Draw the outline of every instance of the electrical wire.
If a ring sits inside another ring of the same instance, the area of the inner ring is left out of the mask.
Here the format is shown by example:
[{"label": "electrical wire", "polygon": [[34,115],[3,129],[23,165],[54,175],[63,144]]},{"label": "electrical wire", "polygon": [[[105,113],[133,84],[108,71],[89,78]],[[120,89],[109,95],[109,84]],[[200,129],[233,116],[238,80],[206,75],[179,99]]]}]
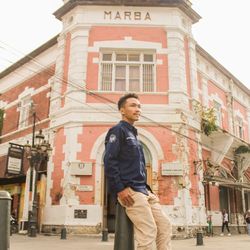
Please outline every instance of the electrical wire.
[{"label": "electrical wire", "polygon": [[[62,81],[62,85],[63,84],[67,86],[68,83],[71,86],[75,87],[79,90],[81,90],[88,94],[89,94],[97,98],[107,101],[107,102],[115,104],[111,99],[104,97],[95,93],[94,93],[85,87],[85,88],[82,87],[73,83],[71,82],[73,81],[64,82],[66,81],[62,78],[55,75],[58,80]],[[148,117],[144,115],[141,115],[144,119],[156,125],[169,130],[174,133],[178,134],[183,137],[194,141],[197,143],[199,143],[198,141],[194,139],[182,134],[177,131],[170,128],[159,123]],[[29,56],[31,59],[32,60],[40,66],[51,74],[55,72],[53,72],[47,68],[46,68],[30,56]],[[82,102],[79,102],[79,100],[69,97],[71,99],[82,104],[83,104]],[[114,107],[106,103],[103,103],[109,106],[114,110],[117,111]],[[27,69],[34,73],[38,73],[30,69]],[[53,89],[52,91],[56,92],[60,94],[61,94]],[[3,43],[1,40],[0,42]],[[84,104],[86,105],[86,103],[84,103]],[[98,110],[101,111],[103,110]]]},{"label": "electrical wire", "polygon": [[[63,78],[56,76],[55,72],[49,69],[38,62],[33,58],[31,58],[31,60],[36,62],[40,66],[47,71],[57,79],[61,81],[62,84],[69,85],[74,87],[85,92],[87,94],[89,94],[93,96],[98,99],[98,98],[107,102],[110,102],[108,103],[103,103],[107,105],[112,108],[111,109],[116,111],[113,106],[109,106],[111,105],[109,103],[113,103],[114,105],[114,102],[108,98],[102,96],[95,93],[94,93],[85,87],[85,88],[82,87],[77,84],[73,83],[72,81],[68,81],[66,82]],[[202,146],[208,146],[198,140],[195,139],[181,133],[175,130],[174,130],[167,126],[155,121],[152,119],[144,115],[141,115],[143,118],[153,124],[157,125],[157,126],[168,130],[182,137],[192,141]],[[191,188],[189,189],[185,187],[183,187],[187,190],[192,193],[196,195],[200,195],[200,192],[197,192],[196,189]],[[68,98],[72,100],[81,104],[83,104],[82,102],[77,99],[67,96],[64,95],[64,98]],[[99,109],[87,104],[88,103],[84,103],[84,105],[86,105],[90,107],[91,108],[103,113],[103,110]],[[219,150],[211,149],[211,150],[221,154],[224,154],[224,152]],[[52,93],[56,93],[60,95],[61,93],[59,92],[54,89],[50,92]],[[193,149],[193,147],[189,146],[190,153]],[[33,72],[37,74],[39,72],[32,70],[28,69]],[[112,115],[108,112],[106,112],[108,115],[114,117],[113,115]],[[8,60],[6,60],[10,63],[14,63]],[[183,125],[188,126],[188,123]],[[189,132],[191,128],[189,126]],[[197,131],[192,131],[195,132],[199,132]],[[29,119],[30,117],[26,118]],[[41,121],[39,118],[38,119]]]},{"label": "electrical wire", "polygon": [[[198,144],[205,146],[209,148],[209,145],[204,145],[204,142],[203,144],[199,141],[195,139],[181,133],[166,126],[161,124],[162,123],[157,122],[150,118],[144,115],[142,115],[143,118],[160,127],[164,128],[189,140],[191,140]],[[31,60],[35,61],[41,67],[47,71],[50,71],[47,73],[49,73],[55,76],[54,72],[53,72],[44,66],[42,65],[30,56]],[[81,87],[81,86],[73,84],[72,83],[71,81],[68,81],[68,84],[79,89],[79,90],[83,90],[86,93],[86,90]],[[71,99],[82,104],[84,104],[78,100],[68,96],[66,96],[66,97]],[[67,84],[61,77],[57,77],[57,79],[62,81],[62,84]],[[93,96],[100,97],[103,99],[103,97],[97,94],[96,94]],[[113,101],[107,98],[105,98],[106,101],[113,102]],[[27,69],[35,73],[37,73],[38,72],[30,69]],[[216,150],[217,152],[218,153],[223,153],[225,152]],[[57,91],[53,90],[52,91],[59,93],[57,94],[62,94]],[[103,113],[103,110],[98,109],[98,111],[102,111]],[[113,109],[114,109],[112,106],[110,107]],[[215,151],[214,149],[210,149],[214,151]],[[90,92],[88,89],[87,91]],[[93,108],[92,105],[91,108]],[[186,123],[185,125],[187,125]],[[86,103],[85,104],[86,106]]]},{"label": "electrical wire", "polygon": [[[67,96],[63,96],[66,98],[72,100],[81,104],[82,106],[83,104],[91,108],[92,109],[96,110],[96,111],[104,113],[112,117],[118,118],[117,117],[117,115],[113,115],[109,112],[103,112],[103,110],[92,106],[86,103],[84,103],[80,101],[79,100],[66,95]],[[16,126],[11,128],[7,131],[4,132],[7,133],[8,133],[16,129]],[[56,92],[54,93],[62,94],[59,91],[53,90],[52,89],[51,93]],[[25,77],[22,74],[15,72],[14,73],[22,77]],[[30,69],[27,69],[33,72],[34,74],[34,71]],[[24,122],[28,121],[26,120],[22,121]]]},{"label": "electrical wire", "polygon": [[[98,99],[104,100],[105,101],[109,103],[101,103],[107,105],[113,110],[117,111],[114,107],[110,105],[110,102],[114,104],[113,100],[110,99],[97,94],[85,87],[80,86],[72,81],[65,81],[61,76],[57,76],[54,71],[51,70],[46,67],[39,62],[34,58],[29,55],[27,56],[40,67],[50,74],[58,80],[60,80],[62,85],[68,85],[78,89],[79,90],[84,91],[85,93],[90,95]],[[190,137],[170,128],[169,126],[164,125],[161,123],[157,122],[150,118],[144,115],[141,115],[144,119],[158,126],[159,127],[166,129],[182,137],[192,141],[202,146],[205,146],[209,148],[209,147],[210,146],[200,142],[200,141]],[[92,106],[82,102],[77,99],[70,97],[66,95],[66,96],[63,97],[73,100],[78,103],[86,105],[101,112],[104,110],[96,108]],[[190,126],[188,124],[182,123],[182,125],[189,126],[189,130],[190,132],[190,128],[193,132],[199,132],[196,130],[192,130]],[[210,149],[218,153],[223,154],[225,153],[214,149]],[[62,94],[54,89],[50,92],[54,93],[53,92],[57,93],[61,95]],[[32,72],[37,74],[39,72],[32,70],[29,68],[28,70],[32,71]],[[1,41],[0,42],[8,46],[7,44]],[[9,60],[7,60],[11,63],[14,63]],[[106,114],[110,115],[112,114],[108,113]]]}]

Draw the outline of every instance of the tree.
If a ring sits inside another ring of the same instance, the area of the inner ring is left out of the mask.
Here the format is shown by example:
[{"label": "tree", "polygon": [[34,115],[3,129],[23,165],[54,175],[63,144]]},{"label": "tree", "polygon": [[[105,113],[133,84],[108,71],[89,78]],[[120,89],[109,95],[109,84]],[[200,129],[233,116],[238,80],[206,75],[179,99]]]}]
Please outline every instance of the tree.
[{"label": "tree", "polygon": [[216,117],[214,107],[210,108],[203,106],[199,103],[196,103],[195,107],[195,111],[198,115],[199,114],[201,121],[201,130],[204,134],[208,136],[212,134],[211,133],[218,130],[216,123],[217,118]]}]

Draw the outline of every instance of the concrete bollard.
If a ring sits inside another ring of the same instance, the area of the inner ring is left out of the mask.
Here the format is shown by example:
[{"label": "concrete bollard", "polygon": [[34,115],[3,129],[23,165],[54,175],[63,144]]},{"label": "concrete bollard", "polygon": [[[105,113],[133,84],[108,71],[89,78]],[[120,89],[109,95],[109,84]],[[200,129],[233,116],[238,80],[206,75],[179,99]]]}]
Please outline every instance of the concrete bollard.
[{"label": "concrete bollard", "polygon": [[11,197],[9,193],[5,191],[0,191],[0,234],[0,250],[9,250],[10,248],[10,215]]},{"label": "concrete bollard", "polygon": [[29,237],[37,237],[36,230],[36,226],[35,225],[31,225],[30,230]]},{"label": "concrete bollard", "polygon": [[114,250],[134,250],[134,232],[133,225],[129,218],[127,216],[125,210],[125,208],[121,206],[118,201],[116,208],[116,214],[115,231]]},{"label": "concrete bollard", "polygon": [[197,246],[202,246],[203,244],[203,235],[202,231],[198,231],[200,232],[197,232],[196,237],[197,242],[196,243]]},{"label": "concrete bollard", "polygon": [[67,237],[67,231],[65,227],[61,229],[61,239],[66,239]]},{"label": "concrete bollard", "polygon": [[102,241],[108,241],[108,229],[106,228],[104,228],[102,232]]}]

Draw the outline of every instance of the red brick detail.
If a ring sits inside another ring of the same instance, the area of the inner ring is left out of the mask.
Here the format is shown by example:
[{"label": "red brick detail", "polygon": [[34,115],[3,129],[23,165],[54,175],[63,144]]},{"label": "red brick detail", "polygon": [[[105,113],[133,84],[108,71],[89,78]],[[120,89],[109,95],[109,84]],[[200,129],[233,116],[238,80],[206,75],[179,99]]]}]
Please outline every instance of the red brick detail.
[{"label": "red brick detail", "polygon": [[[211,96],[212,94],[217,95],[218,95],[220,99],[223,103],[224,107],[227,107],[227,99],[226,94],[223,89],[220,88],[211,81],[208,81],[208,95]],[[223,129],[228,131],[229,129],[228,112],[227,110],[223,109],[223,106],[222,109],[222,127]],[[213,103],[210,102],[210,106],[213,106]]]},{"label": "red brick detail", "polygon": [[249,168],[245,171],[245,175],[248,179],[250,182],[250,167],[247,167]]},{"label": "red brick detail", "polygon": [[[69,67],[70,56],[71,38],[71,33],[67,33],[66,38],[65,45],[64,58],[63,75],[62,87],[61,91],[61,95],[63,96],[67,90],[68,79]],[[65,103],[65,97],[63,97],[62,100],[61,107],[63,107]]]},{"label": "red brick detail", "polygon": [[[100,93],[96,93],[96,95],[87,95],[87,99],[86,102],[89,103],[106,103],[108,104],[113,103],[117,103],[119,99],[123,94],[117,93],[118,94],[114,93],[104,93],[98,92]],[[161,94],[157,95],[151,94],[141,94],[139,96],[141,104],[167,104],[168,102],[168,96],[166,95]]]},{"label": "red brick detail", "polygon": [[216,186],[209,185],[210,199],[210,209],[213,211],[219,211],[220,209],[220,205],[219,192],[219,188]]},{"label": "red brick detail", "polygon": [[[152,127],[147,127],[143,128],[145,129],[151,133],[156,139],[160,144],[163,152],[164,154],[164,159],[167,159],[167,162],[173,162],[177,160],[178,156],[172,152],[172,145],[176,144],[177,140],[176,135],[173,134],[173,132],[166,128]],[[161,175],[161,171],[162,161],[159,161],[158,178],[158,188],[159,192],[158,194],[161,204],[166,205],[173,205],[174,203],[174,199],[178,194],[178,184],[176,184],[176,178],[174,177],[169,177],[163,176]]]},{"label": "red brick detail", "polygon": [[66,142],[66,137],[64,134],[64,128],[62,128],[57,131],[54,142],[53,148],[55,148],[55,151],[53,157],[53,163],[54,167],[53,171],[51,175],[52,187],[50,191],[50,195],[52,199],[52,205],[59,205],[60,199],[62,195],[63,190],[61,186],[61,180],[62,180],[64,176],[64,172],[62,168],[62,163],[65,159],[65,153],[63,152],[63,148]]},{"label": "red brick detail", "polygon": [[231,172],[231,170],[232,170],[234,166],[232,164],[230,159],[226,158],[224,158],[221,164],[222,164],[222,166]]},{"label": "red brick detail", "polygon": [[[90,185],[94,187],[94,190],[95,188],[95,175],[96,171],[95,160],[90,158],[91,150],[92,150],[97,138],[102,134],[108,131],[109,127],[97,126],[84,126],[83,129],[82,133],[78,137],[78,141],[82,146],[82,150],[81,151],[77,153],[77,159],[81,161],[82,162],[92,162],[93,164],[93,172],[92,176],[81,176],[80,179],[80,185]],[[82,192],[76,191],[76,195],[80,198],[79,199],[80,204],[94,204],[94,202],[95,190],[91,191],[93,192]]]},{"label": "red brick detail", "polygon": [[[50,89],[46,89],[48,90],[41,92],[36,95],[35,94],[32,98],[34,103],[37,104],[36,113],[37,119],[39,119],[35,122],[41,121],[48,118],[49,116],[50,102],[50,98],[47,97],[51,90]],[[32,117],[30,117],[29,122],[29,124],[32,124],[33,120]]]},{"label": "red brick detail", "polygon": [[11,214],[14,215],[15,215],[16,220],[18,217],[19,201],[19,194],[14,194],[12,197],[12,201]]},{"label": "red brick detail", "polygon": [[132,40],[151,42],[161,43],[163,48],[167,48],[167,41],[166,36],[167,38],[166,31],[162,28],[152,27],[124,27],[118,26],[120,27],[103,26],[97,27],[95,26],[91,28],[89,35],[89,46],[93,46],[94,42],[101,41],[103,41],[124,40],[124,37],[131,37],[134,39]]},{"label": "red brick detail", "polygon": [[202,149],[202,157],[203,161],[205,161],[209,159],[210,157],[211,159],[211,152],[205,149]]},{"label": "red brick detail", "polygon": [[[161,204],[164,205],[174,205],[174,200],[176,196],[177,198],[178,192],[178,186],[174,183],[176,183],[176,178],[174,177],[164,177],[159,174],[158,181],[158,194],[160,201]],[[161,167],[160,170],[161,172]]]},{"label": "red brick detail", "polygon": [[167,92],[169,89],[169,80],[168,63],[168,57],[165,55],[157,55],[157,60],[162,60],[162,65],[157,65],[156,68],[156,77],[157,75],[156,84],[156,92]]},{"label": "red brick detail", "polygon": [[5,92],[0,96],[0,100],[4,101],[8,103],[15,101],[18,97],[27,87],[30,88],[34,88],[35,90],[47,84],[49,79],[55,74],[55,65],[53,65],[48,68],[35,75],[16,86],[9,90]]},{"label": "red brick detail", "polygon": [[98,76],[99,64],[93,63],[93,58],[99,58],[99,53],[94,52],[96,53],[90,52],[92,53],[88,53],[87,65],[87,75],[86,79],[87,85],[87,89],[94,90],[98,90]]},{"label": "red brick detail", "polygon": [[17,110],[17,106],[13,106],[10,108],[5,110],[5,115],[3,121],[2,136],[9,133],[16,131],[18,129],[19,117],[20,112],[18,111]]},{"label": "red brick detail", "polygon": [[[49,68],[41,72],[6,92],[0,96],[0,100],[4,101],[8,103],[12,102],[17,100],[19,95],[24,91],[26,87],[37,89],[42,87],[48,84],[48,80],[54,75],[54,65]],[[5,109],[5,116],[3,125],[2,136],[15,131],[18,130],[18,125],[20,112],[17,110],[17,106],[12,106],[11,108]],[[38,105],[36,107],[36,112],[39,119],[41,121],[49,117],[49,103],[50,101],[47,95],[50,91],[50,89],[46,89],[46,90],[41,92],[36,95],[32,96],[33,102]],[[32,123],[32,118],[31,113],[28,124],[31,125]],[[13,138],[18,138],[19,136],[15,134]],[[3,140],[6,141],[6,139]]]},{"label": "red brick detail", "polygon": [[[219,190],[220,189],[216,186],[213,186],[209,184],[206,185],[205,195],[206,201],[205,199],[206,208],[208,208],[210,210],[216,211],[220,210]],[[202,152],[202,156],[204,167],[204,172],[207,168],[206,161],[211,158],[211,152],[205,149],[203,149]]]},{"label": "red brick detail", "polygon": [[235,110],[239,110],[242,115],[246,121],[247,119],[247,108],[238,102],[239,101],[234,100],[233,105],[233,109]]},{"label": "red brick detail", "polygon": [[248,121],[247,114],[247,108],[238,102],[239,101],[234,100],[233,105],[233,107],[234,111],[239,110],[241,114],[246,122],[244,124],[243,122],[244,130],[244,140],[248,141],[249,143],[250,138],[249,136],[248,129],[250,125],[247,121]]},{"label": "red brick detail", "polygon": [[[11,135],[4,137],[1,139],[1,143],[7,142],[12,140],[24,137],[27,135],[32,133],[32,127],[30,127],[28,128],[23,130],[19,132],[14,133]],[[48,121],[46,122],[44,122],[36,125],[36,131],[39,131],[41,129],[45,129],[49,127],[49,123],[51,122]]]},{"label": "red brick detail", "polygon": [[0,178],[3,178],[5,175],[6,170],[7,158],[7,153],[6,151],[6,155],[0,157]]},{"label": "red brick detail", "polygon": [[164,158],[168,160],[168,162],[172,162],[177,161],[178,157],[177,155],[173,153],[172,149],[172,145],[173,145],[177,143],[177,138],[175,134],[167,128],[169,128],[170,127],[162,128],[157,126],[153,126],[151,127],[148,126],[144,128],[152,134],[160,144],[163,152],[164,154]]},{"label": "red brick detail", "polygon": [[[89,46],[93,46],[94,42],[101,41],[105,41],[124,40],[124,37],[130,36],[134,40],[146,42],[156,42],[162,44],[162,48],[167,48],[166,30],[159,28],[133,27],[92,27],[90,31],[89,38]],[[168,60],[168,58],[166,55],[157,55],[157,59],[162,60],[162,65],[156,65],[157,78],[156,81],[156,92],[167,92],[169,88]],[[98,75],[99,65],[93,62],[93,58],[99,57],[99,53],[92,53],[92,52],[88,54],[88,62],[86,83],[87,89],[92,90],[98,90]],[[147,100],[145,103],[152,104],[168,104],[168,97],[165,95],[159,95],[155,96],[148,94],[150,95],[145,95],[144,99]],[[96,98],[92,96],[87,95],[87,102],[92,103],[101,103],[104,101],[100,98]],[[118,96],[115,94],[106,94],[100,93],[98,94],[106,98],[111,97],[112,102],[114,100],[111,96]]]},{"label": "red brick detail", "polygon": [[221,100],[222,100],[224,105],[226,106],[226,94],[223,89],[222,89],[213,83],[212,81],[208,81],[208,93],[210,97],[213,93],[214,95],[216,94],[218,95]]}]

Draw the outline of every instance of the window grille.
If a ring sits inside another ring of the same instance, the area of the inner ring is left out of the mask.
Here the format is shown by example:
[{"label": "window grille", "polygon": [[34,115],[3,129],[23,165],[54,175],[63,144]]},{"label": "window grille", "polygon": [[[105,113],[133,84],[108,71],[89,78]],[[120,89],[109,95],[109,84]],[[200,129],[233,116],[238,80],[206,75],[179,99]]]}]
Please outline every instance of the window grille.
[{"label": "window grille", "polygon": [[235,135],[242,139],[244,138],[244,134],[243,121],[240,117],[236,117],[235,122]]},{"label": "window grille", "polygon": [[214,102],[214,107],[216,118],[216,125],[220,127],[222,126],[222,111],[221,104],[215,101]]},{"label": "window grille", "polygon": [[144,92],[151,92],[155,91],[155,55],[151,53],[135,52],[131,53],[115,52],[111,52],[107,53],[103,53],[101,57],[100,88],[101,91],[121,91]]},{"label": "window grille", "polygon": [[27,126],[28,126],[29,122],[30,113],[31,109],[31,103],[32,101],[30,96],[27,96],[23,98],[22,99],[20,103],[20,108],[19,125],[19,129],[23,128]]}]

